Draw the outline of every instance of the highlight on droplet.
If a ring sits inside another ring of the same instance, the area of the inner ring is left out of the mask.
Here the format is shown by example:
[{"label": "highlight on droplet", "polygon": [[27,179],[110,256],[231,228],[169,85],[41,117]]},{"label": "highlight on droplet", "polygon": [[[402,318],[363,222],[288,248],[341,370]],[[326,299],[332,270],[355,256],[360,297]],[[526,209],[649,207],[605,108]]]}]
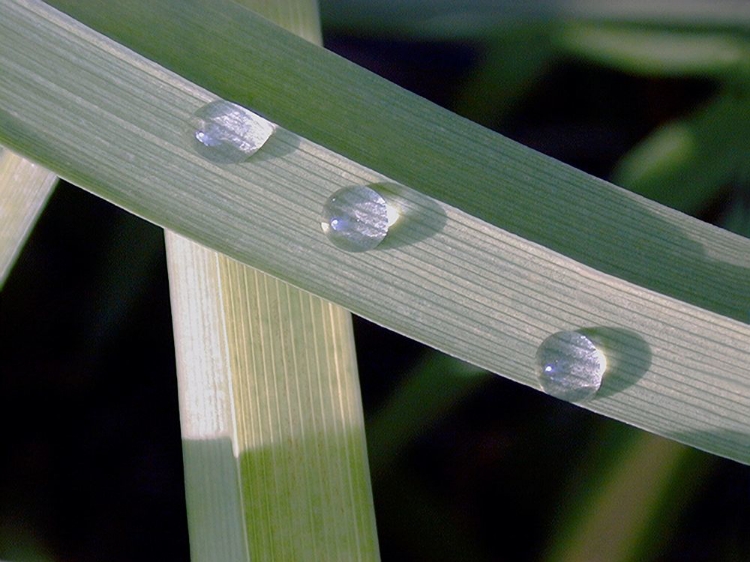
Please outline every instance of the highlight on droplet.
[{"label": "highlight on droplet", "polygon": [[205,159],[218,163],[238,163],[246,160],[261,148],[274,133],[277,126],[240,105],[223,100],[217,100],[203,106],[194,113],[191,122],[191,132],[193,148]]},{"label": "highlight on droplet", "polygon": [[329,240],[340,249],[352,252],[363,252],[377,247],[386,237],[391,226],[398,220],[399,214],[398,209],[392,205],[376,190],[368,186],[354,186],[341,189],[333,194],[324,204],[321,220],[321,228]]},{"label": "highlight on droplet", "polygon": [[536,370],[542,389],[549,395],[571,402],[576,402],[588,399],[594,396],[600,387],[607,368],[607,361],[605,355],[587,335],[577,331],[561,331],[550,336],[541,343],[536,353]]}]

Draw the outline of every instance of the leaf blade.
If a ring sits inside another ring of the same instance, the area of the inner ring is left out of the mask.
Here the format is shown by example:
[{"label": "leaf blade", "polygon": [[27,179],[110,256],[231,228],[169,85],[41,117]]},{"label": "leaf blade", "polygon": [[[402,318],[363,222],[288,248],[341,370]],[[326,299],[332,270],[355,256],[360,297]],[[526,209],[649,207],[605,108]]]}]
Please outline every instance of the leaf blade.
[{"label": "leaf blade", "polygon": [[[285,31],[228,0],[151,3],[141,0],[100,11],[96,1],[54,0],[55,4],[138,52],[219,95],[257,111],[299,135],[409,187],[510,232],[610,275],[746,322],[747,314],[736,303],[750,301],[750,241],[724,236],[720,230],[699,221],[690,221],[607,183],[562,164],[451,113]],[[665,261],[694,274],[666,279],[659,274]],[[683,243],[673,244],[674,237],[684,238]]]},{"label": "leaf blade", "polygon": [[[625,358],[611,378],[611,391],[585,407],[637,426],[743,462],[750,462],[749,411],[750,388],[745,371],[750,359],[748,324],[674,299],[594,269],[409,188],[283,129],[269,141],[263,157],[240,166],[222,168],[202,160],[185,148],[185,124],[190,113],[214,96],[32,0],[0,0],[0,71],[0,139],[88,189],[140,215],[427,344],[528,385],[537,386],[533,370],[535,349],[550,332],[595,326],[624,332],[613,349]],[[671,246],[683,260],[642,262],[640,272],[669,282],[692,276],[691,291],[728,306],[733,315],[747,314],[746,302],[730,283],[747,275],[748,241],[716,229],[696,225],[691,219],[640,199],[520,148],[514,178],[556,178],[556,186],[565,187],[579,182],[602,197],[597,207],[614,223],[561,243],[616,253],[605,236],[622,228],[646,230],[636,241]],[[384,184],[398,195],[410,219],[393,235],[391,247],[360,254],[346,254],[332,247],[319,230],[319,208],[337,188],[359,183]],[[450,171],[450,182],[457,185],[484,166],[469,158]],[[705,281],[701,267],[682,267],[700,259],[705,251],[704,262],[726,274],[719,284],[715,271]],[[649,209],[653,232],[633,221]],[[448,116],[443,127],[463,123],[470,133],[480,129]],[[689,241],[670,229],[691,228]],[[559,189],[550,206],[570,196]],[[496,143],[506,144],[488,131],[481,133]],[[633,347],[631,332],[646,343]],[[438,128],[443,111],[436,113],[432,126]],[[446,171],[440,167],[429,174],[433,178]],[[40,115],[37,107],[55,108]],[[458,153],[471,150],[457,143]],[[417,101],[414,119],[421,115]]]}]

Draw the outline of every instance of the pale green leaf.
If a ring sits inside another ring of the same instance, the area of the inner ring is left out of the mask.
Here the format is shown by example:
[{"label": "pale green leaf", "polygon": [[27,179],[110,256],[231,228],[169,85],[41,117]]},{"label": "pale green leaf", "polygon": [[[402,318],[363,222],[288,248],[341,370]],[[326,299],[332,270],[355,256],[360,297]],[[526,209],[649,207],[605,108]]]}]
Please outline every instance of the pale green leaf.
[{"label": "pale green leaf", "polygon": [[[184,131],[191,113],[215,96],[33,0],[0,0],[0,140],[92,191],[140,215],[423,342],[525,384],[536,386],[533,355],[546,336],[560,329],[591,328],[601,336],[611,367],[602,389],[587,408],[728,457],[750,462],[750,396],[749,365],[750,241],[703,224],[544,157],[444,111],[280,30],[250,12],[234,13],[247,33],[243,42],[232,43],[234,57],[223,59],[193,51],[198,76],[207,60],[241,85],[256,78],[252,96],[246,91],[242,100],[295,131],[280,129],[256,157],[245,164],[218,166],[192,153]],[[332,246],[319,229],[319,214],[324,201],[339,187],[376,183],[402,210],[402,222],[378,250],[349,255]],[[180,19],[210,32],[211,18],[187,2]],[[304,137],[329,143],[328,150]],[[204,44],[225,46],[224,40]]]},{"label": "pale green leaf", "polygon": [[659,76],[731,77],[737,75],[747,76],[750,44],[740,36],[727,33],[662,29],[653,29],[646,27],[610,26],[582,23],[573,23],[562,27],[555,35],[553,43],[564,51],[579,57],[636,74]]},{"label": "pale green leaf", "polygon": [[[100,6],[100,0],[54,0],[79,19],[220,96],[245,105],[303,137],[360,164],[478,218],[608,274],[743,321],[748,317],[741,303],[750,302],[750,276],[743,270],[750,265],[748,242],[722,236],[710,226],[671,213],[478,126],[472,124],[344,60],[284,31],[229,0],[131,1]],[[663,264],[694,272],[689,276],[664,275]]]},{"label": "pale green leaf", "polygon": [[0,289],[1,289],[26,240],[43,209],[58,178],[54,174],[8,150],[3,150],[0,146]]},{"label": "pale green leaf", "polygon": [[[346,560],[366,562],[379,560],[377,539],[365,443],[364,424],[350,314],[339,307],[169,231],[166,238],[176,348],[191,559],[195,562],[208,561]],[[320,41],[316,1],[312,0],[243,1],[309,40]]]}]

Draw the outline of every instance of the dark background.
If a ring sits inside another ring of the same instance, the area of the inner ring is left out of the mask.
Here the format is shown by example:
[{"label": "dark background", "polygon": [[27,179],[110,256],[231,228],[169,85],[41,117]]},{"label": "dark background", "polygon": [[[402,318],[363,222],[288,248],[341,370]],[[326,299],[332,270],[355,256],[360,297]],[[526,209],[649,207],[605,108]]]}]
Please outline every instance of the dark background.
[{"label": "dark background", "polygon": [[[180,561],[189,559],[183,486],[175,369],[162,231],[70,185],[59,185],[0,296],[0,558],[21,561]],[[399,454],[390,470],[374,479],[374,491],[383,560],[537,561],[571,495],[585,494],[597,471],[606,471],[617,455],[639,432],[489,374]],[[512,111],[495,122],[485,123],[511,138],[605,179],[621,155],[656,126],[697,106],[716,89],[709,81],[641,78],[569,60],[549,68]],[[644,560],[750,560],[750,468],[697,452],[690,454],[672,497],[684,498]],[[470,73],[484,54],[482,44],[366,39],[328,30],[327,47],[448,108],[453,108]],[[409,371],[429,352],[420,345],[358,319],[355,324],[364,404],[368,421],[374,418]],[[708,221],[720,215],[727,195],[722,190],[700,216]]]}]

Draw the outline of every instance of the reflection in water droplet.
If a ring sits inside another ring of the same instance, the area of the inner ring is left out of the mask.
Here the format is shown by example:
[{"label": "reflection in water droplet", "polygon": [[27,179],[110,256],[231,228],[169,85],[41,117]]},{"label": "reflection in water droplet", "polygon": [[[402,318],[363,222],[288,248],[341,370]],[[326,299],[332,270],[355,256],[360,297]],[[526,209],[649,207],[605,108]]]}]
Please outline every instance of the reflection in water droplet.
[{"label": "reflection in water droplet", "polygon": [[333,194],[324,205],[321,223],[323,231],[332,243],[341,249],[353,252],[359,252],[373,249],[381,243],[386,236],[389,228],[397,218],[397,213],[376,190],[366,186],[357,186],[342,189]]},{"label": "reflection in water droplet", "polygon": [[236,104],[221,99],[202,106],[194,115],[192,121],[192,131],[193,145],[198,153],[208,160],[219,163],[236,163],[244,161],[263,146],[276,129],[275,125],[252,112]]},{"label": "reflection in water droplet", "polygon": [[537,373],[543,390],[552,396],[571,402],[584,400],[591,397],[599,390],[607,365],[606,357],[587,336],[575,331],[561,331],[544,340],[537,351],[536,358]]}]

